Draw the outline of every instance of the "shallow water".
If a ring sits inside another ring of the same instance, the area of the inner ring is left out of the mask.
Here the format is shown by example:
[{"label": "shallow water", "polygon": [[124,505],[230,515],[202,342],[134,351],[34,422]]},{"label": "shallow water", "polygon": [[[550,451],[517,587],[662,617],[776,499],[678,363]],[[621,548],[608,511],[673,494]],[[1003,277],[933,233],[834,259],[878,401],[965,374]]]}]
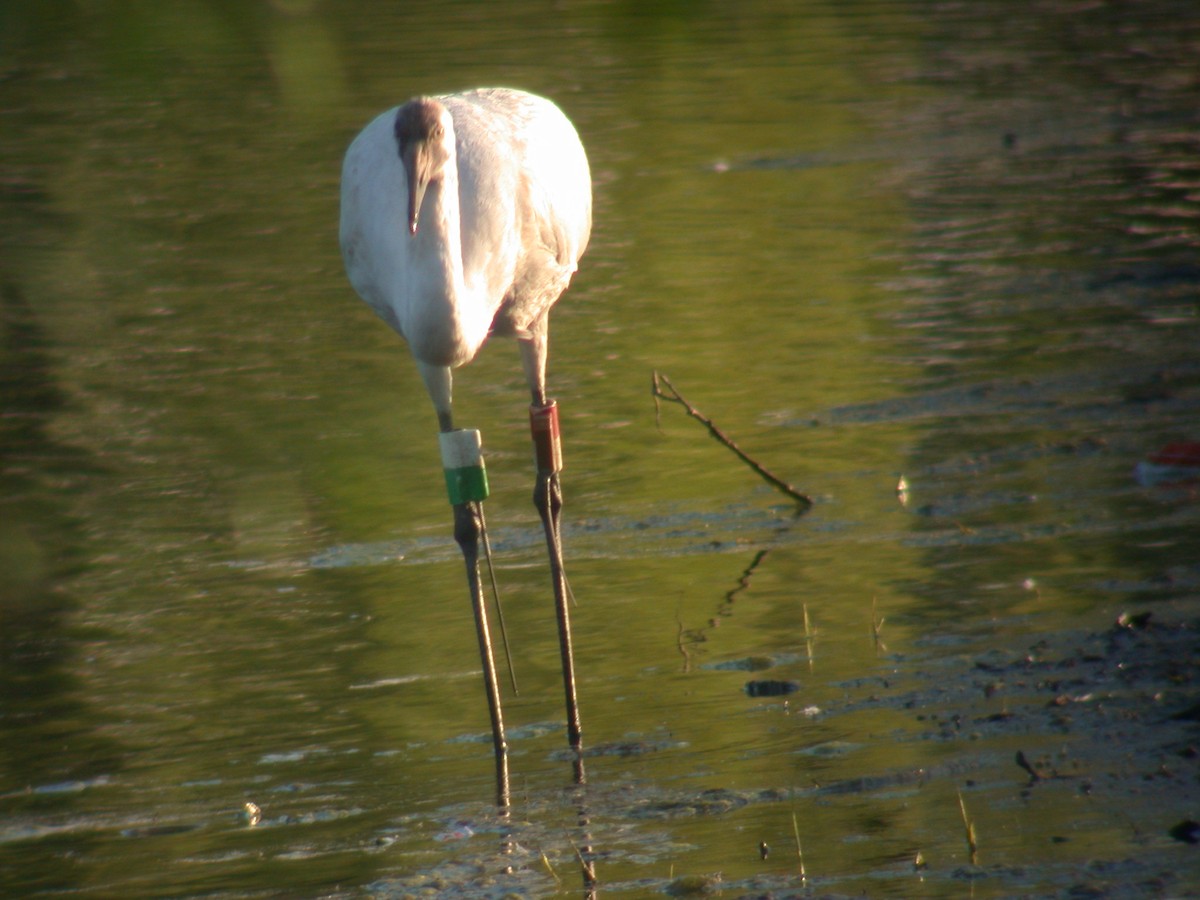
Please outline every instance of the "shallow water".
[{"label": "shallow water", "polygon": [[[1200,891],[1195,850],[1168,830],[1196,813],[1195,718],[1172,719],[1195,702],[1199,519],[1194,483],[1139,484],[1134,467],[1172,441],[1200,440],[1200,119],[1195,105],[1200,13],[1183,0],[1124,6],[990,3],[498,4],[262,4],[15,5],[0,14],[0,323],[0,653],[0,893],[100,896],[549,896],[581,892],[577,850],[594,861],[601,896],[703,891],[983,897],[1093,890],[1156,897]],[[461,567],[440,482],[432,412],[403,346],[351,293],[336,249],[337,181],[343,148],[370,116],[409,95],[492,82],[553,96],[576,123],[591,157],[597,205],[592,246],[554,317],[550,379],[563,409],[567,540],[588,784],[575,787],[562,733],[556,637],[531,485],[524,393],[515,347],[499,341],[457,379],[456,419],[483,431],[493,492],[487,508],[522,693],[506,700],[513,782],[511,819],[497,819],[487,720]],[[817,501],[803,516],[671,404],[655,414],[649,383],[656,369],[762,462]],[[753,680],[795,684],[788,695],[750,696]],[[1125,611],[1153,613],[1151,628],[1113,628]],[[1034,785],[1012,759],[1020,750],[1045,777]],[[964,839],[963,810],[976,828],[976,859]]]}]

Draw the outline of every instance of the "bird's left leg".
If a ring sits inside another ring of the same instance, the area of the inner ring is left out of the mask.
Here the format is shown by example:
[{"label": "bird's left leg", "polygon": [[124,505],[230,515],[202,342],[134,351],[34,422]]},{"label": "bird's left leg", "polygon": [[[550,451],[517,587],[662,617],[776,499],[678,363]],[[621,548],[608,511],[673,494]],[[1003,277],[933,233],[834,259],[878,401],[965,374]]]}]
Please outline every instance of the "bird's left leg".
[{"label": "bird's left leg", "polygon": [[497,780],[497,804],[504,811],[508,806],[508,761],[500,693],[495,667],[489,625],[479,572],[479,555],[481,540],[486,541],[482,503],[489,493],[482,458],[479,431],[453,428],[450,400],[451,376],[449,368],[418,364],[438,414],[440,447],[449,498],[454,510],[454,536],[463,554],[474,616],[493,735]]},{"label": "bird's left leg", "polygon": [[565,576],[561,537],[561,517],[563,498],[559,473],[563,467],[557,403],[545,396],[545,372],[547,352],[547,326],[544,317],[520,341],[522,359],[532,398],[530,418],[537,473],[533,498],[542,520],[546,538],[555,599],[566,706],[568,739],[571,747],[578,751],[581,747],[581,725],[576,692],[568,600],[570,593]]}]

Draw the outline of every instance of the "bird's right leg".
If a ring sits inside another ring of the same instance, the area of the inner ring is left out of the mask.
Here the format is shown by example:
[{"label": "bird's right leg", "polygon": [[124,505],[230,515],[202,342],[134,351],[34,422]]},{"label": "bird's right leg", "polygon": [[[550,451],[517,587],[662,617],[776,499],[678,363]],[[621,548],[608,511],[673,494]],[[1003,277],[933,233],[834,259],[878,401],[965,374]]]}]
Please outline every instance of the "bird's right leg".
[{"label": "bird's right leg", "polygon": [[451,377],[449,368],[419,364],[420,368],[437,411],[440,429],[439,440],[448,493],[454,512],[454,536],[463,554],[474,616],[493,735],[497,777],[497,803],[504,810],[509,806],[507,750],[500,695],[494,660],[489,625],[479,571],[480,546],[484,533],[482,503],[489,493],[482,459],[480,436],[478,430],[453,429],[450,401]]}]

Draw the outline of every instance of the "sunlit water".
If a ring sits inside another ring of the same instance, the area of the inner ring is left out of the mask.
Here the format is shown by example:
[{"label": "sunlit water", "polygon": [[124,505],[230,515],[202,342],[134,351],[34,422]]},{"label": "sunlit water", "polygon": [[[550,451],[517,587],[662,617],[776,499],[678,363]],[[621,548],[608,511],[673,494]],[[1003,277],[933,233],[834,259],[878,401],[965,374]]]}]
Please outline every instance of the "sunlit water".
[{"label": "sunlit water", "polygon": [[[1194,484],[1139,484],[1134,469],[1171,441],[1200,440],[1200,123],[1196,103],[1200,16],[1188,1],[1127,5],[877,3],[609,4],[156,4],[87,8],[28,3],[0,13],[0,299],[3,468],[0,472],[0,893],[98,896],[573,896],[582,890],[577,853],[594,862],[600,896],[723,891],[725,895],[997,896],[1091,891],[1170,897],[1198,890],[1196,850],[1168,830],[1198,813],[1194,717],[1172,718],[1195,702],[1199,516]],[[588,784],[575,787],[565,747],[550,591],[536,515],[517,350],[499,342],[457,379],[457,421],[483,430],[493,488],[489,518],[521,692],[505,702],[512,756],[512,817],[497,818],[487,719],[462,572],[441,487],[432,412],[403,346],[351,293],[336,249],[337,177],[343,148],[370,116],[412,94],[505,83],[553,96],[574,120],[591,155],[597,200],[593,244],[553,320],[551,379],[565,418],[568,549]],[[761,462],[817,501],[803,516],[689,418],[649,394],[656,369]],[[1156,628],[1111,630],[1119,613],[1149,612]],[[750,696],[748,681],[788,682],[794,693]],[[1019,750],[1044,777],[1036,784],[1012,761]]]}]

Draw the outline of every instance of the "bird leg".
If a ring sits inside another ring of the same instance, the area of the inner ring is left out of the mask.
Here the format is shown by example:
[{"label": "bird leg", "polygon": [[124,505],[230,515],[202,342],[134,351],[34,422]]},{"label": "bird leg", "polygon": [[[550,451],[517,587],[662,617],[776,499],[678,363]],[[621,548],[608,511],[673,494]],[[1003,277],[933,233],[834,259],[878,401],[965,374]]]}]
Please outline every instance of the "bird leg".
[{"label": "bird leg", "polygon": [[[570,592],[565,575],[561,539],[561,517],[563,498],[559,474],[563,467],[557,403],[552,401],[539,400],[535,392],[535,402],[530,408],[530,418],[537,470],[533,499],[541,517],[546,537],[556,608],[566,707],[569,745],[578,752],[581,748],[581,725],[576,692],[568,601]],[[582,781],[582,771],[577,771],[577,780]]]},{"label": "bird leg", "polygon": [[497,775],[497,804],[504,809],[508,807],[508,778],[507,749],[499,688],[495,667],[489,626],[478,565],[481,533],[480,503],[476,501],[454,504],[454,536],[463,553],[475,622],[492,729]]},{"label": "bird leg", "polygon": [[473,610],[491,721],[496,765],[498,806],[506,810],[508,806],[508,763],[500,694],[494,661],[490,631],[479,571],[480,548],[484,533],[482,503],[488,492],[486,477],[480,452],[479,432],[472,430],[443,431],[440,436],[443,463],[448,491],[454,511],[454,536],[463,554]]},{"label": "bird leg", "polygon": [[563,499],[559,474],[563,466],[557,403],[546,398],[545,384],[548,320],[544,316],[531,324],[519,342],[523,366],[532,399],[530,419],[537,471],[533,499],[543,522],[549,556],[556,607],[564,685],[569,745],[575,750],[576,782],[584,783],[581,749],[581,725],[576,692],[568,602],[570,591],[564,572],[560,525]]}]

